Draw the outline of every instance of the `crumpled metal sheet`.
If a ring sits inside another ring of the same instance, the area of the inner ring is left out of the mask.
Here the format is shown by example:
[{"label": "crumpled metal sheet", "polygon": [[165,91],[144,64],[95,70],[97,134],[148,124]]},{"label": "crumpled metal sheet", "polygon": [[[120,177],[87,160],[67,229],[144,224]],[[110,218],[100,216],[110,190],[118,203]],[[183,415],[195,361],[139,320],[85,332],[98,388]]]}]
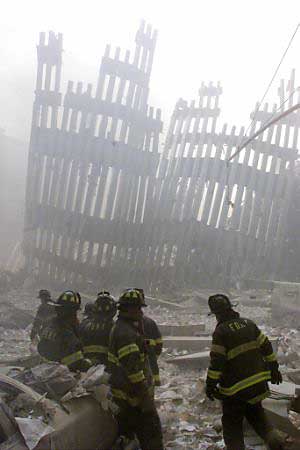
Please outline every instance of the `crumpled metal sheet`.
[{"label": "crumpled metal sheet", "polygon": [[29,450],[34,450],[43,437],[46,436],[54,431],[52,427],[44,423],[41,419],[37,418],[20,418],[16,417],[17,422],[20,430],[24,438]]},{"label": "crumpled metal sheet", "polygon": [[[103,450],[111,450],[113,442],[115,441],[117,433],[117,426],[110,411],[105,411],[95,399],[89,396],[78,398],[72,398],[68,401],[64,403],[65,408],[41,396],[28,387],[17,381],[1,374],[2,384],[9,385],[17,391],[25,393],[33,399],[37,404],[45,403],[45,410],[44,419],[48,420],[54,431],[49,434],[49,445],[43,446],[43,450],[57,449],[62,450],[68,450],[72,449],[81,450],[88,450],[100,447]],[[28,414],[28,420],[31,418]]]}]

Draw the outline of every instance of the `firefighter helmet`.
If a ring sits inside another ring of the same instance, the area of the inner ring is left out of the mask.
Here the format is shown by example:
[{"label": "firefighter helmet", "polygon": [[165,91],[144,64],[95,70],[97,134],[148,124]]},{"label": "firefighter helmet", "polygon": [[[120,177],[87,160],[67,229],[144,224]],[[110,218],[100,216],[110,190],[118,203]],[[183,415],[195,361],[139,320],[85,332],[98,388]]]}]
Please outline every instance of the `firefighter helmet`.
[{"label": "firefighter helmet", "polygon": [[144,290],[143,288],[131,287],[129,288],[127,288],[123,291],[125,292],[135,290],[133,291],[138,291],[144,300],[145,300],[145,295]]},{"label": "firefighter helmet", "polygon": [[134,288],[134,290],[137,290],[140,294],[145,301],[145,298],[144,289],[142,288]]},{"label": "firefighter helmet", "polygon": [[232,309],[237,304],[232,304],[227,296],[223,294],[215,294],[211,296],[210,296],[208,300],[208,304],[211,311],[209,315],[221,313],[228,310]]},{"label": "firefighter helmet", "polygon": [[69,290],[67,290],[62,293],[59,297],[55,303],[55,306],[59,308],[63,308],[68,309],[71,311],[76,311],[80,309],[81,305],[81,298],[80,293]]},{"label": "firefighter helmet", "polygon": [[102,291],[97,294],[97,298],[95,302],[95,313],[99,313],[113,317],[116,314],[117,310],[117,305],[115,300],[113,296],[107,291]]},{"label": "firefighter helmet", "polygon": [[84,316],[91,317],[95,312],[95,304],[93,302],[89,302],[85,304],[84,312]]},{"label": "firefighter helmet", "polygon": [[132,289],[132,288],[124,291],[119,298],[118,305],[119,303],[119,307],[123,306],[127,307],[132,306],[138,306],[143,307],[147,306],[145,302],[144,293],[142,292],[138,289]]}]

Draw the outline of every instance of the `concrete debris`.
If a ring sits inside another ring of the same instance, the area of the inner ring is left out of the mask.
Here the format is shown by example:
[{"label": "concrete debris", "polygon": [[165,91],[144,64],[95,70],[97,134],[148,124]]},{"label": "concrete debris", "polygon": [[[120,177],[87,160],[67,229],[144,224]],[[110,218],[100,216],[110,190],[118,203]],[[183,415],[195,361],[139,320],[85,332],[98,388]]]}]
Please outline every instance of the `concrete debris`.
[{"label": "concrete debris", "polygon": [[30,313],[12,305],[6,302],[2,302],[0,306],[0,327],[7,329],[24,329],[30,325],[33,321],[33,317]]},{"label": "concrete debris", "polygon": [[300,302],[300,283],[274,282],[273,290],[272,295],[272,316],[273,322],[281,325],[282,326],[293,326],[297,327],[299,325],[300,311],[299,300]]},{"label": "concrete debris", "polygon": [[290,369],[286,371],[286,374],[287,378],[295,384],[298,385],[300,385],[300,369]]},{"label": "concrete debris", "polygon": [[170,310],[180,310],[184,308],[184,306],[179,303],[174,302],[169,300],[146,296],[146,300],[151,302],[155,305],[156,304],[163,306],[169,309]]},{"label": "concrete debris", "polygon": [[300,439],[300,431],[290,421],[288,415],[288,409],[290,408],[292,399],[295,399],[296,388],[295,384],[289,382],[283,381],[283,383],[279,385],[270,384],[271,396],[263,401],[263,405],[267,414],[272,422],[278,430],[291,436],[294,438]]},{"label": "concrete debris", "polygon": [[205,337],[183,336],[170,336],[164,338],[163,341],[165,347],[170,350],[187,350],[190,352],[195,352],[198,350],[202,351],[209,348],[211,343],[211,337]]},{"label": "concrete debris", "polygon": [[16,421],[25,440],[26,444],[30,450],[34,450],[44,436],[46,436],[54,432],[54,429],[50,426],[44,423],[41,419],[37,418],[22,418],[16,417]]},{"label": "concrete debris", "polygon": [[[28,408],[26,416],[27,421],[41,416],[44,424],[50,425],[53,429],[49,434],[40,436],[43,446],[33,447],[37,450],[40,448],[44,450],[49,450],[53,448],[58,448],[64,450],[74,449],[79,450],[95,449],[99,447],[104,450],[111,450],[112,445],[116,438],[116,425],[110,412],[104,410],[98,402],[90,396],[78,398],[71,398],[61,402],[54,402],[40,395],[27,386],[5,375],[1,375],[0,379],[1,383],[1,391],[9,394],[8,399],[14,394],[24,393],[30,398],[19,398],[19,405],[24,400],[23,405],[23,409]],[[32,430],[27,422],[28,439],[32,439]],[[12,402],[11,406],[17,404]]]},{"label": "concrete debris", "polygon": [[161,332],[163,336],[197,336],[203,334],[205,331],[205,325],[204,323],[200,323],[198,324],[178,325],[174,325],[160,324],[159,327]]},{"label": "concrete debris", "polygon": [[66,366],[53,362],[49,363],[43,363],[34,368],[23,371],[17,374],[14,378],[25,384],[41,394],[47,393],[49,398],[56,399],[60,398],[63,396],[77,385],[77,381],[74,375],[70,372]]},{"label": "concrete debris", "polygon": [[105,371],[105,367],[101,365],[90,368],[86,374],[82,374],[80,379],[74,388],[73,388],[61,399],[62,403],[69,401],[72,399],[77,398],[91,396],[99,403],[104,411],[117,412],[117,407],[110,399],[110,391],[108,383],[109,375]]},{"label": "concrete debris", "polygon": [[196,353],[179,356],[172,358],[167,361],[168,363],[175,364],[182,367],[182,368],[197,369],[203,368],[203,369],[208,366],[209,360],[209,351],[205,351],[201,352]]},{"label": "concrete debris", "polygon": [[[156,395],[165,436],[166,449],[182,449],[186,448],[197,449],[205,448],[215,449],[224,448],[220,433],[221,428],[220,421],[221,413],[219,404],[217,402],[211,403],[205,398],[204,389],[204,383],[205,371],[200,372],[191,370],[186,372],[184,377],[176,372],[177,368],[172,366],[168,369],[168,373],[170,381],[157,389],[157,395]],[[162,363],[164,372],[164,363]]]},{"label": "concrete debris", "polygon": [[105,368],[103,365],[99,364],[99,365],[91,367],[85,375],[81,383],[82,383],[83,387],[88,391],[91,391],[96,387],[103,384],[107,384],[108,383],[109,375],[105,372]]},{"label": "concrete debris", "polygon": [[233,300],[244,306],[257,307],[270,307],[271,305],[271,294],[268,292],[266,293],[252,289],[253,290],[244,291],[241,295],[237,295]]},{"label": "concrete debris", "polygon": [[29,330],[19,330],[13,329],[7,330],[0,327],[1,340],[0,343],[1,357],[1,361],[10,361],[15,359],[24,357],[24,355],[29,355],[30,338],[29,337]]}]

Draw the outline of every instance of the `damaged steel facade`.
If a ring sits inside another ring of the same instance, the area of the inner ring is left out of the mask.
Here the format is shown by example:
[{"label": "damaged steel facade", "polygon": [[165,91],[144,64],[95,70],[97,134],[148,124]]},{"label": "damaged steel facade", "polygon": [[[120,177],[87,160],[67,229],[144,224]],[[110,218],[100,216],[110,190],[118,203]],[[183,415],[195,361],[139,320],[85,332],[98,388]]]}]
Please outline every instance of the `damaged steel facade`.
[{"label": "damaged steel facade", "polygon": [[[163,152],[159,153],[162,128],[161,113],[148,105],[149,83],[157,33],[143,23],[137,32],[133,57],[127,52],[122,60],[118,47],[112,57],[109,45],[102,60],[95,97],[90,84],[84,89],[81,82],[74,88],[70,81],[63,101],[61,92],[62,36],[50,32],[48,40],[42,32],[38,48],[38,64],[36,94],[34,103],[27,180],[24,246],[27,267],[41,280],[48,280],[57,285],[71,283],[80,286],[87,281],[128,285],[139,284],[146,288],[205,283],[224,286],[241,279],[257,277],[264,279],[280,276],[278,263],[285,240],[290,199],[297,179],[294,174],[300,120],[299,113],[293,113],[277,125],[270,128],[227,165],[226,161],[243,139],[246,130],[227,129],[225,124],[219,133],[219,100],[222,90],[220,85],[201,85],[197,102],[178,101],[171,119]],[[250,131],[250,135],[274,115],[277,105],[271,110],[266,106],[256,113]],[[288,106],[293,105],[294,76],[293,72],[286,89],[283,80],[279,89],[280,103],[286,95],[290,95]]]},{"label": "damaged steel facade", "polygon": [[159,112],[148,106],[149,81],[156,41],[156,32],[142,24],[136,35],[136,46],[132,63],[129,51],[122,60],[119,47],[111,57],[111,49],[107,47],[101,64],[95,98],[92,94],[92,85],[83,90],[82,83],[78,83],[75,92],[70,81],[61,107],[60,81],[61,75],[62,37],[49,33],[49,41],[45,43],[45,35],[41,34],[38,50],[38,70],[36,96],[34,105],[27,182],[25,233],[24,249],[28,265],[43,278],[50,278],[57,282],[82,282],[82,278],[105,279],[113,274],[127,275],[134,272],[134,266],[143,262],[139,249],[139,243],[145,240],[147,233],[143,226],[151,212],[153,192],[156,172],[159,161],[158,143],[162,125]]},{"label": "damaged steel facade", "polygon": [[[176,274],[174,279],[192,284],[204,278],[212,285],[226,286],[232,282],[251,278],[272,279],[279,277],[280,256],[286,237],[290,200],[297,183],[295,175],[295,161],[298,156],[297,146],[300,121],[299,112],[289,115],[277,125],[270,127],[231,161],[227,161],[245,139],[245,129],[238,131],[234,127],[228,132],[226,123],[218,133],[220,87],[211,85],[202,85],[199,94],[199,102],[188,104],[181,99],[177,104],[172,118],[162,161],[164,182],[159,208],[161,219],[170,223],[165,229],[165,235],[160,244],[167,246],[166,254],[171,255],[170,246],[176,254]],[[252,122],[249,134],[253,134],[264,124],[268,123],[278,109],[278,105],[274,105],[272,111],[266,103],[263,109],[251,114]],[[279,92],[279,104],[289,95],[288,107],[292,107],[295,88],[294,81],[295,76],[293,71],[286,88],[282,80]]]}]

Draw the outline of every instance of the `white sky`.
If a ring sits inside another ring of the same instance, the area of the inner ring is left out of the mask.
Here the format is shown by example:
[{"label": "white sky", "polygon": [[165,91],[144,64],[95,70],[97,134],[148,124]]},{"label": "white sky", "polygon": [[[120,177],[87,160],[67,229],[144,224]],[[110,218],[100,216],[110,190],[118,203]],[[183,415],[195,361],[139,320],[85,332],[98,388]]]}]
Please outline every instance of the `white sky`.
[{"label": "white sky", "polygon": [[[0,127],[4,128],[7,134],[28,141],[36,68],[36,47],[39,32],[51,30],[64,33],[63,74],[64,84],[69,79],[86,83],[91,82],[95,85],[100,62],[106,43],[123,48],[133,49],[135,33],[143,18],[159,31],[150,88],[150,102],[153,106],[162,108],[165,128],[175,103],[179,97],[189,100],[196,98],[201,81],[221,81],[224,92],[221,99],[222,121],[240,126],[249,124],[249,113],[262,95],[300,19],[300,0],[294,0],[172,0],[47,0],[2,0],[0,14]],[[300,29],[268,96],[271,103],[275,101],[279,79],[289,77],[291,68],[296,68],[296,78],[300,86]]]}]

